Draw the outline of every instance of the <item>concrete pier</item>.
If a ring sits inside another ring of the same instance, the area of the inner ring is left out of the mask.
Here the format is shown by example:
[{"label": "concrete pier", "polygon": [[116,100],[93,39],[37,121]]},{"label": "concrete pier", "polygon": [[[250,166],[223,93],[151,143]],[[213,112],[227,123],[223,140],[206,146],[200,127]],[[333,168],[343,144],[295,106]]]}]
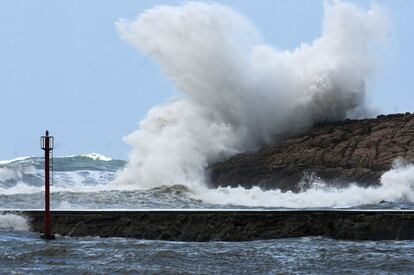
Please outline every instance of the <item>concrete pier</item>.
[{"label": "concrete pier", "polygon": [[[337,239],[360,240],[395,240],[414,239],[414,210],[280,210],[222,209],[143,209],[139,210],[64,210],[52,211],[52,233],[68,236],[83,236],[122,237],[157,240],[192,241],[242,241],[311,236],[324,236]],[[13,213],[27,217],[34,232],[42,232],[44,227],[43,210],[0,210],[0,213]]]}]

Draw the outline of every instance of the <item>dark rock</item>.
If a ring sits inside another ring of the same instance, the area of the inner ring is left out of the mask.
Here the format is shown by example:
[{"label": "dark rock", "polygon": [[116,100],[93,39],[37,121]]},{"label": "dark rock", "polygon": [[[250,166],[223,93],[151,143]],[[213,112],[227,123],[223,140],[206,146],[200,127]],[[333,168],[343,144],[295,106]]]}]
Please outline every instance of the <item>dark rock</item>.
[{"label": "dark rock", "polygon": [[[260,240],[291,237],[322,236],[339,239],[362,240],[394,240],[414,239],[414,211],[394,210],[282,210],[263,211],[257,210],[216,210],[176,210],[170,211],[166,210],[96,211],[75,211],[52,211],[52,229],[53,233],[66,236],[85,236],[118,237],[163,240],[190,241],[237,241]],[[19,211],[18,214],[28,217],[31,221],[32,231],[43,232],[43,211]]]},{"label": "dark rock", "polygon": [[402,114],[380,115],[375,119],[349,120],[333,123],[324,123],[302,134],[288,138],[283,142],[269,146],[255,152],[248,152],[236,155],[226,160],[211,164],[208,169],[211,187],[224,186],[242,186],[246,187],[259,186],[265,189],[279,188],[284,191],[290,190],[298,191],[307,186],[306,181],[314,177],[318,177],[332,185],[345,186],[353,182],[363,186],[377,185],[383,173],[391,168],[394,160],[400,157],[409,162],[414,161],[414,115],[409,113]]}]

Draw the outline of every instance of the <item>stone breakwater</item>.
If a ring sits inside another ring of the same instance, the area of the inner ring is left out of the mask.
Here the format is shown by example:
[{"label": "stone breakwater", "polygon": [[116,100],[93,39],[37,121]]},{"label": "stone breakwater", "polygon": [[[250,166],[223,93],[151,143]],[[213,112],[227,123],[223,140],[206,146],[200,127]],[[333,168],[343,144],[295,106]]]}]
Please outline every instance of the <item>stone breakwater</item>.
[{"label": "stone breakwater", "polygon": [[[108,210],[90,210],[52,211],[53,232],[65,236],[84,236],[121,237],[160,240],[189,241],[242,241],[311,236],[323,236],[338,239],[361,240],[392,240],[414,239],[414,210],[240,210],[130,210],[126,211]],[[24,216],[29,220],[32,231],[43,232],[43,211],[15,211],[9,210],[5,212]]]},{"label": "stone breakwater", "polygon": [[406,113],[405,114],[381,115],[374,119],[352,120],[347,120],[340,122],[321,124],[299,135],[288,138],[283,142],[267,147],[255,152],[248,152],[236,155],[228,159],[210,165],[208,171],[211,187],[224,186],[236,187],[240,185],[244,187],[260,186],[264,189],[278,188],[284,191],[290,190],[299,191],[314,177],[320,178],[329,184],[343,187],[352,182],[356,182],[362,186],[370,186],[377,185],[382,174],[391,168],[394,160],[400,158],[410,162],[414,162],[414,114]]}]

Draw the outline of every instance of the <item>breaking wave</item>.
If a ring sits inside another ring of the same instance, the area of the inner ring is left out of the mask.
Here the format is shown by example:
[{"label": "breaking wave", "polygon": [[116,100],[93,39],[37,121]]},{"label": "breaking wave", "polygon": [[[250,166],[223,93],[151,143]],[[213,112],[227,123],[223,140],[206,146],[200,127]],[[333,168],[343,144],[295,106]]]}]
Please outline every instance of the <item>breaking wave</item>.
[{"label": "breaking wave", "polygon": [[172,186],[183,185],[187,187],[189,197],[213,204],[276,207],[347,207],[365,204],[377,204],[383,201],[413,202],[413,165],[397,166],[382,175],[380,187],[362,188],[355,183],[344,189],[332,188],[322,182],[315,182],[311,188],[299,193],[276,190],[265,191],[257,187],[248,190],[242,187],[210,189],[206,187],[205,168],[210,163],[234,154],[279,141],[289,135],[303,131],[317,123],[367,115],[369,110],[365,103],[367,80],[375,70],[376,65],[373,50],[388,33],[388,19],[381,6],[374,3],[368,10],[340,1],[325,1],[321,36],[310,43],[304,43],[294,50],[279,50],[265,43],[252,23],[234,10],[219,4],[211,3],[191,2],[176,6],[157,6],[142,13],[134,20],[119,20],[116,25],[121,37],[157,62],[167,77],[182,94],[180,98],[152,108],[140,123],[139,128],[124,139],[133,147],[126,167],[118,173],[115,183],[121,186],[132,185],[139,189],[150,189],[159,186]]},{"label": "breaking wave", "polygon": [[[257,187],[249,189],[241,187],[234,188],[228,187],[222,187],[215,189],[209,189],[203,185],[191,188],[184,185],[166,186],[160,186],[152,188],[144,188],[139,185],[120,185],[113,182],[117,170],[126,163],[121,161],[122,165],[107,171],[102,171],[102,167],[94,171],[82,169],[80,163],[75,164],[80,169],[76,171],[55,171],[55,181],[51,188],[52,194],[52,205],[54,209],[105,208],[207,208],[256,207],[283,208],[358,207],[365,205],[376,208],[380,207],[395,208],[414,208],[414,165],[396,161],[393,168],[382,175],[381,184],[375,187],[364,188],[353,184],[346,188],[335,188],[315,178],[311,187],[299,193],[270,190],[265,191]],[[36,169],[38,159],[26,159],[14,164],[7,164],[6,168],[10,169],[9,165],[24,164],[21,162],[34,163],[28,174],[35,177],[36,181],[25,181],[23,177],[16,181],[0,182],[0,209],[27,208],[43,208],[43,170]],[[0,215],[0,221],[4,220],[0,228],[10,228],[10,217],[2,218]],[[75,157],[69,161],[79,162],[80,158]],[[90,170],[91,163],[85,166]],[[34,168],[37,173],[32,173]]]},{"label": "breaking wave", "polygon": [[29,223],[27,219],[25,217],[13,214],[1,214],[0,212],[0,231],[29,231],[30,229]]},{"label": "breaking wave", "polygon": [[329,207],[342,208],[366,205],[377,205],[382,203],[391,202],[405,204],[409,204],[414,202],[414,164],[409,164],[403,165],[398,161],[396,161],[393,168],[382,175],[379,186],[365,188],[360,186],[355,183],[345,188],[339,188],[330,186],[321,181],[315,181],[312,187],[302,192],[297,193],[289,192],[282,192],[279,190],[273,190],[265,191],[257,187],[246,189],[242,187],[235,188],[227,187],[223,187],[216,189],[207,189],[202,192],[194,194],[191,197],[195,199],[200,199],[207,203],[218,204],[243,205],[253,207],[269,207],[308,208]]},{"label": "breaking wave", "polygon": [[124,139],[133,147],[127,165],[118,175],[116,181],[119,185],[137,185],[141,188],[152,188],[164,185],[184,185],[195,191],[206,186],[205,169],[208,164],[240,152],[255,149],[311,127],[316,123],[337,120],[368,113],[365,103],[366,91],[366,81],[375,70],[376,62],[372,51],[387,34],[387,17],[380,5],[374,4],[367,10],[341,1],[324,3],[325,13],[320,37],[309,43],[304,43],[292,50],[279,50],[265,43],[252,22],[232,9],[216,3],[188,2],[177,6],[157,6],[142,13],[135,20],[119,20],[116,25],[121,37],[157,62],[166,76],[182,94],[180,98],[154,107],[140,123],[139,128]]},{"label": "breaking wave", "polygon": [[[57,191],[69,191],[76,192],[78,189],[86,192],[96,192],[100,186],[102,190],[108,190],[109,186],[107,184],[113,180],[117,171],[125,165],[125,161],[121,160],[114,160],[99,154],[94,153],[85,155],[57,157],[53,158],[52,190]],[[44,159],[40,157],[25,157],[16,159],[9,161],[0,161],[0,194],[9,195],[42,192],[44,181]]]}]

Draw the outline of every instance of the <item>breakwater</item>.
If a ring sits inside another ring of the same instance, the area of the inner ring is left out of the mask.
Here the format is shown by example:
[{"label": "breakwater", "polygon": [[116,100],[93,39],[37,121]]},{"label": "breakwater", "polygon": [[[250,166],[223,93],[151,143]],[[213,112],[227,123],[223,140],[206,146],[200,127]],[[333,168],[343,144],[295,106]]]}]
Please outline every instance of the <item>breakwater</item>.
[{"label": "breakwater", "polygon": [[[240,209],[225,210],[195,209],[182,210],[168,209],[150,210],[64,210],[52,211],[53,232],[65,236],[82,236],[121,237],[160,240],[189,241],[242,241],[311,236],[323,236],[338,239],[361,240],[391,240],[414,239],[414,210],[262,210]],[[21,215],[28,219],[32,230],[36,232],[43,232],[43,210],[2,210],[2,214],[9,213]]]}]

